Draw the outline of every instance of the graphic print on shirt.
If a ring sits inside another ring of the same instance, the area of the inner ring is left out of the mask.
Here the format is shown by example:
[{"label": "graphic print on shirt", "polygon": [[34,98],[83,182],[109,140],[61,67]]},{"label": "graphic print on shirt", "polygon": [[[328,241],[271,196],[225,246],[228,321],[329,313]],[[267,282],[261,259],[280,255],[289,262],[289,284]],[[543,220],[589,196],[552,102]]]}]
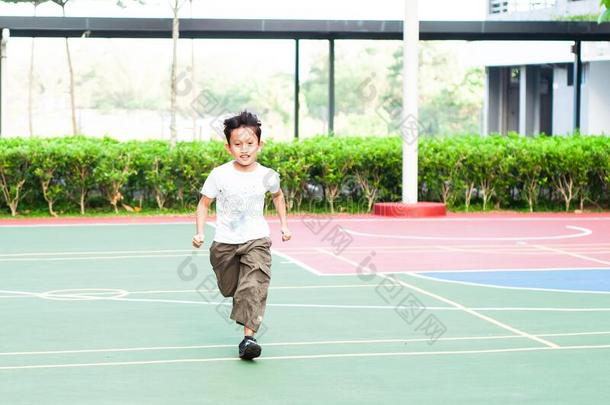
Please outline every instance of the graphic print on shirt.
[{"label": "graphic print on shirt", "polygon": [[221,214],[227,219],[228,224],[232,231],[236,231],[244,227],[249,220],[261,216],[264,208],[264,190],[255,184],[245,185],[240,194],[230,192],[222,187],[219,190],[218,200]]}]

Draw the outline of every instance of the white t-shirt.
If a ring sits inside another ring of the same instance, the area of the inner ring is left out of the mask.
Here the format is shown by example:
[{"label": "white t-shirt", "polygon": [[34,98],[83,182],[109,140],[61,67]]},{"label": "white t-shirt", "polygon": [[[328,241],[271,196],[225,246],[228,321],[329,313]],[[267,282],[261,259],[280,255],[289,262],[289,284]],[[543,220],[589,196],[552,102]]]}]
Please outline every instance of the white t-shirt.
[{"label": "white t-shirt", "polygon": [[222,243],[239,244],[251,240],[270,236],[270,229],[263,215],[265,192],[277,193],[280,188],[280,180],[279,175],[276,171],[256,163],[256,169],[250,172],[238,171],[234,166],[234,160],[213,169],[202,187],[201,194],[211,198],[216,198],[217,219],[214,241]]}]

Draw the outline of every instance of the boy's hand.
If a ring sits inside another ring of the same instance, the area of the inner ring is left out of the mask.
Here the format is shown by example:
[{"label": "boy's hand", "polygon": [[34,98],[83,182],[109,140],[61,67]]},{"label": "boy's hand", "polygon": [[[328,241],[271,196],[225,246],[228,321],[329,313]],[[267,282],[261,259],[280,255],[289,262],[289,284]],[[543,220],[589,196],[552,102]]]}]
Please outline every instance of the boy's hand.
[{"label": "boy's hand", "polygon": [[204,241],[204,235],[202,234],[197,234],[193,237],[192,242],[193,247],[198,248],[199,248],[203,245]]},{"label": "boy's hand", "polygon": [[286,227],[282,227],[281,231],[282,233],[282,240],[283,242],[287,241],[291,239],[292,235],[290,231],[287,226]]}]

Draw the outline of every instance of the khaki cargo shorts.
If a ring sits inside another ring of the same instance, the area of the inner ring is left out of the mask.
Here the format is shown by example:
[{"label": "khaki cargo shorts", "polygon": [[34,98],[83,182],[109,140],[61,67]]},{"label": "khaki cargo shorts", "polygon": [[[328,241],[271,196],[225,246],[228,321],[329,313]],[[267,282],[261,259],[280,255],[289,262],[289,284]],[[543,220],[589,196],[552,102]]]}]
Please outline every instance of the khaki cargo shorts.
[{"label": "khaki cargo shorts", "polygon": [[271,275],[271,266],[272,258],[270,250],[272,242],[268,237],[248,241],[241,244],[227,244],[214,241],[210,247],[210,262],[215,273],[219,289],[223,296],[233,298],[233,305],[230,317],[238,323],[255,331],[260,327],[264,314]]}]

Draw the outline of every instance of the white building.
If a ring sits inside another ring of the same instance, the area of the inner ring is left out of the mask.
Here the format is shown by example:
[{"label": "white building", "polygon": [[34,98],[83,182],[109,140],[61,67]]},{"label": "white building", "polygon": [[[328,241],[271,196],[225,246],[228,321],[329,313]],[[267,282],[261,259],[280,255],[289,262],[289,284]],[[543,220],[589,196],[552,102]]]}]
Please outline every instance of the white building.
[{"label": "white building", "polygon": [[[484,114],[484,133],[516,131],[523,135],[540,133],[555,134],[564,134],[572,132],[575,126],[575,55],[572,51],[574,42],[553,41],[549,42],[488,42],[480,44],[487,75]],[[610,89],[607,79],[610,75],[610,48],[608,42],[582,42],[582,57],[580,127],[581,133],[596,134],[610,134],[610,114],[606,114],[610,101]],[[600,12],[599,0],[489,0],[487,14],[489,20],[518,20],[522,21],[557,20],[569,16],[596,15]]]}]

